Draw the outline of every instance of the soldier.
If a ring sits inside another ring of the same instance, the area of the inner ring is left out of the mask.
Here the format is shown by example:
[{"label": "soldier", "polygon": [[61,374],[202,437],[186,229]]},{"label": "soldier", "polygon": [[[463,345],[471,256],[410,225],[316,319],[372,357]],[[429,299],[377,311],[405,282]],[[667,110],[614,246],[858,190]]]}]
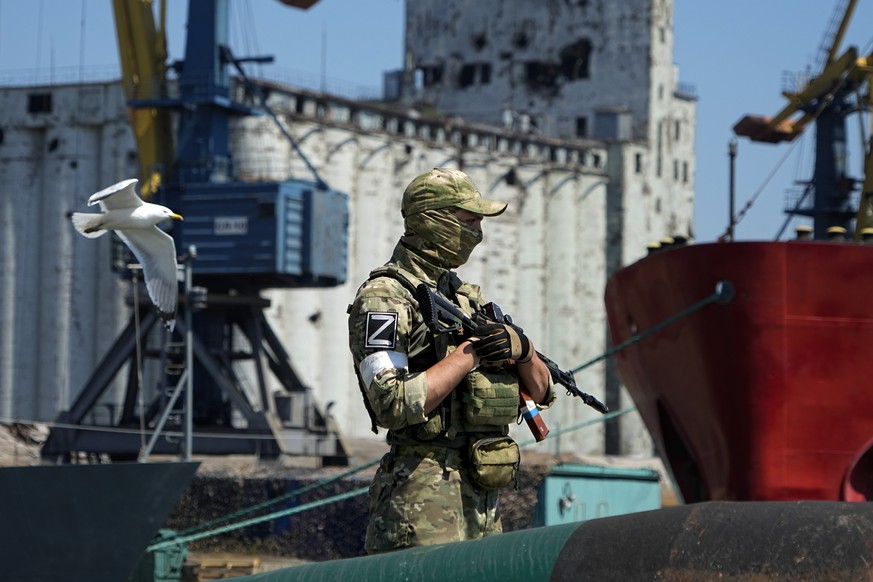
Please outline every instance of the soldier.
[{"label": "soldier", "polygon": [[508,435],[508,424],[517,420],[519,409],[519,380],[542,409],[555,401],[549,371],[536,354],[532,343],[519,328],[503,323],[481,323],[470,337],[432,333],[422,318],[414,290],[422,282],[437,290],[471,317],[486,303],[479,286],[462,282],[453,269],[463,265],[482,238],[482,217],[500,215],[507,203],[483,199],[469,177],[459,170],[436,168],[415,178],[404,191],[401,208],[405,230],[387,264],[374,270],[359,289],[349,309],[349,343],[364,400],[374,428],[386,428],[389,452],[383,457],[370,488],[370,519],[364,545],[370,554],[408,547],[475,539],[502,532],[498,501],[499,489],[514,482],[519,460],[518,446]]}]

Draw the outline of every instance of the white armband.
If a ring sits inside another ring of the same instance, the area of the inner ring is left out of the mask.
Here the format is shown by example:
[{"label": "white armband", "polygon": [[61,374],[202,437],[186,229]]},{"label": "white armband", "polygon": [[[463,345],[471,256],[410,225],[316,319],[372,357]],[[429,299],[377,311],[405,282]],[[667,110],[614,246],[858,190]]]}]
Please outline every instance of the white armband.
[{"label": "white armband", "polygon": [[363,359],[359,365],[359,371],[365,387],[369,387],[375,377],[381,372],[388,369],[401,369],[408,372],[408,356],[404,353],[393,351],[377,351]]}]

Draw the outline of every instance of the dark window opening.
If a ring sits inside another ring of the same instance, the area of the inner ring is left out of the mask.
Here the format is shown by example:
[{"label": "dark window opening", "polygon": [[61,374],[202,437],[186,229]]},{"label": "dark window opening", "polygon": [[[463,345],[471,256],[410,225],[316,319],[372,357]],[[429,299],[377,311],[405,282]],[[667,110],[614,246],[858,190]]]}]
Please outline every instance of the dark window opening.
[{"label": "dark window opening", "polygon": [[573,44],[564,47],[560,53],[561,67],[562,74],[569,80],[584,79],[589,78],[590,74],[590,67],[591,43],[587,39],[583,39]]},{"label": "dark window opening", "polygon": [[588,137],[587,122],[587,117],[576,117],[576,137]]},{"label": "dark window opening", "polygon": [[50,113],[52,110],[52,95],[49,93],[36,93],[28,95],[28,113],[34,114],[35,113]]},{"label": "dark window opening", "polygon": [[304,113],[305,103],[303,99],[298,97],[296,100],[295,107],[295,113],[300,114]]},{"label": "dark window opening", "polygon": [[488,63],[475,63],[473,64],[467,64],[463,66],[458,78],[458,87],[465,88],[477,84],[488,84],[491,80],[491,65]]},{"label": "dark window opening", "polygon": [[487,46],[487,39],[485,34],[478,34],[473,36],[472,42],[473,46],[477,51],[481,51],[483,49]]},{"label": "dark window opening", "polygon": [[49,142],[48,146],[48,150],[49,152],[53,152],[57,150],[60,144],[58,138],[54,138]]},{"label": "dark window opening", "polygon": [[530,43],[530,39],[526,33],[522,31],[515,33],[512,41],[514,46],[520,49],[523,49],[528,47]]},{"label": "dark window opening", "polygon": [[474,84],[475,80],[475,75],[476,65],[467,64],[462,67],[459,77],[458,81],[459,87],[463,88],[468,87]]},{"label": "dark window opening", "polygon": [[639,175],[642,171],[642,154],[640,153],[636,153],[635,156],[635,173]]},{"label": "dark window opening", "polygon": [[421,66],[416,69],[416,86],[420,88],[429,87],[441,83],[443,76],[443,65],[434,65],[432,66]]},{"label": "dark window opening", "polygon": [[526,78],[528,86],[533,89],[557,89],[558,85],[558,67],[553,64],[534,61],[530,61],[525,64],[526,70]]}]

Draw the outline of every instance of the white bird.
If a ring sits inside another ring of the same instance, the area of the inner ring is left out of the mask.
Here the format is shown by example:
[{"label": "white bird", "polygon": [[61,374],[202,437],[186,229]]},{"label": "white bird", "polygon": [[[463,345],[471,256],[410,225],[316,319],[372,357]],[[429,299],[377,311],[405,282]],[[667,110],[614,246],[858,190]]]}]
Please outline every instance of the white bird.
[{"label": "white bird", "polygon": [[112,229],[130,249],[142,266],[146,286],[149,296],[165,326],[172,332],[175,322],[178,290],[176,252],[173,238],[156,226],[165,219],[182,220],[182,216],[163,206],[145,202],[134,192],[137,179],[128,179],[95,193],[89,198],[88,205],[92,206],[99,203],[104,212],[100,214],[72,213],[71,220],[77,231],[88,238],[97,238]]}]

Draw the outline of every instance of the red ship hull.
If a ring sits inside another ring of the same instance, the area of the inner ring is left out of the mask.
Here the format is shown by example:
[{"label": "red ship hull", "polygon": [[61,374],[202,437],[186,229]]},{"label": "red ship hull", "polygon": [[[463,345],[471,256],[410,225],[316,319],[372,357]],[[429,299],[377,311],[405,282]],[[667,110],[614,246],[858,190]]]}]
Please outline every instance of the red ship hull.
[{"label": "red ship hull", "polygon": [[729,281],[737,295],[726,305],[711,303],[616,353],[615,364],[685,502],[712,500],[867,500],[873,455],[868,453],[873,435],[873,300],[873,246],[812,242],[752,242],[687,245],[657,252],[617,272],[608,282],[604,297],[613,345],[618,345],[712,295],[718,281]]}]

